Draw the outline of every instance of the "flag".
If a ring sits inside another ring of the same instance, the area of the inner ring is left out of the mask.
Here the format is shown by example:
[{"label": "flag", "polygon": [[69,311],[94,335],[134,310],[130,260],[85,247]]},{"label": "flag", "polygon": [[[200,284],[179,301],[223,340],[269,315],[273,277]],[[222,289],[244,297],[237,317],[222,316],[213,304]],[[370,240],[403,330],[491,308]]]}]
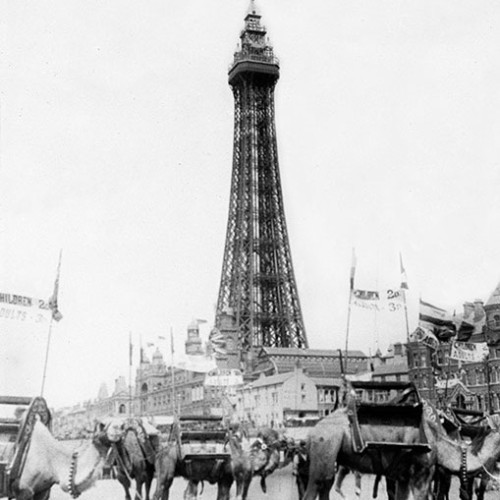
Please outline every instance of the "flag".
[{"label": "flag", "polygon": [[161,340],[166,340],[166,337],[162,336],[158,336],[158,339]]},{"label": "flag", "polygon": [[403,265],[402,256],[400,252],[400,265],[401,279],[401,283],[400,288],[405,290],[409,290],[408,289],[407,277],[405,269]]},{"label": "flag", "polygon": [[221,354],[226,354],[227,352],[225,348],[226,346],[226,339],[224,335],[217,328],[213,328],[209,335],[208,342],[214,352]]},{"label": "flag", "polygon": [[351,268],[350,273],[350,289],[353,290],[354,288],[354,283],[356,264],[356,257],[354,248],[353,247],[352,252]]},{"label": "flag", "polygon": [[155,345],[155,344],[151,342],[147,342],[146,345],[148,347],[154,347]]},{"label": "flag", "polygon": [[62,254],[62,249],[60,252],[59,259],[54,287],[53,293],[48,301],[49,307],[52,312],[52,318],[56,321],[60,321],[63,317],[58,308],[58,298],[59,282],[61,262]]},{"label": "flag", "polygon": [[203,319],[196,319],[196,320],[198,324],[202,324],[207,323],[207,320]]},{"label": "flag", "polygon": [[419,326],[410,336],[410,340],[413,341],[420,342],[424,344],[433,349],[437,349],[439,345],[439,341],[432,331],[426,328]]},{"label": "flag", "polygon": [[474,332],[475,328],[475,325],[463,320],[458,323],[456,327],[457,329],[457,341],[461,341],[465,342],[468,341],[471,336]]},{"label": "flag", "polygon": [[420,304],[419,319],[421,322],[428,323],[435,326],[444,326],[451,327],[453,326],[453,322],[450,316],[445,309],[440,308],[429,303],[425,302],[420,299]]}]

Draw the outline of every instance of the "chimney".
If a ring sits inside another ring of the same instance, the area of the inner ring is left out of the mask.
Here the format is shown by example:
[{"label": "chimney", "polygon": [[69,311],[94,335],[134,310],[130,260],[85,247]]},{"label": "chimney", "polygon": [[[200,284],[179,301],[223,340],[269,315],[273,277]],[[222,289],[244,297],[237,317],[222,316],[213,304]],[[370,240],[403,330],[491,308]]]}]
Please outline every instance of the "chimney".
[{"label": "chimney", "polygon": [[483,301],[477,298],[474,302],[474,322],[478,322],[482,319],[484,318],[485,314]]},{"label": "chimney", "polygon": [[473,313],[475,309],[475,305],[473,303],[469,302],[465,302],[463,305],[463,319],[468,319]]}]

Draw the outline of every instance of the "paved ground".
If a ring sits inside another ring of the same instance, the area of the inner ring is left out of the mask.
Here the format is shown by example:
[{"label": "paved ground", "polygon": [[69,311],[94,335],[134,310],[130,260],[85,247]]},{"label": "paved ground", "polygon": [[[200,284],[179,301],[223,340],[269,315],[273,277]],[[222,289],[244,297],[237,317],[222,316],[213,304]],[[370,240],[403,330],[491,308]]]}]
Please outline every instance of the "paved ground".
[{"label": "paved ground", "polygon": [[[274,473],[267,479],[268,490],[267,494],[262,493],[258,480],[253,481],[251,485],[248,500],[297,500],[298,497],[290,466]],[[122,487],[116,480],[102,480],[97,482],[96,486],[81,495],[81,500],[124,500],[124,493]],[[171,491],[170,500],[182,500],[186,482],[181,478],[176,478]],[[363,476],[361,500],[371,500],[373,478],[369,476]],[[211,485],[205,485],[205,489],[199,500],[216,500],[216,487]],[[344,490],[349,500],[355,500],[353,479],[348,476],[345,482]],[[51,500],[70,500],[69,495],[63,493],[58,486],[52,488]],[[388,500],[382,482],[378,496],[378,500]],[[499,492],[488,492],[485,500],[498,500]],[[453,484],[450,500],[458,500],[457,485]],[[332,491],[330,495],[331,500],[342,500],[339,496]],[[231,497],[234,498],[234,486]]]}]

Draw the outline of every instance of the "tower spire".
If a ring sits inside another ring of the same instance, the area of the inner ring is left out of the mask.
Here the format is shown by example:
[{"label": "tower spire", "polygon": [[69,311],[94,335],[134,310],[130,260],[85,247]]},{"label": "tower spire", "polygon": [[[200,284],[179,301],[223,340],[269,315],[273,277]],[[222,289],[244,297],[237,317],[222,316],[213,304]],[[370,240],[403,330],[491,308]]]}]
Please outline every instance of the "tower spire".
[{"label": "tower spire", "polygon": [[260,23],[261,17],[252,1],[245,19],[245,24],[240,36],[241,44],[229,69],[228,80],[233,92],[235,107],[232,178],[228,221],[223,264],[216,314],[216,326],[219,327],[224,312],[228,307],[233,310],[240,340],[243,365],[248,368],[254,346],[307,348],[307,342],[293,269],[286,225],[280,179],[274,111],[274,89],[279,76],[279,62],[266,39],[266,28]]}]

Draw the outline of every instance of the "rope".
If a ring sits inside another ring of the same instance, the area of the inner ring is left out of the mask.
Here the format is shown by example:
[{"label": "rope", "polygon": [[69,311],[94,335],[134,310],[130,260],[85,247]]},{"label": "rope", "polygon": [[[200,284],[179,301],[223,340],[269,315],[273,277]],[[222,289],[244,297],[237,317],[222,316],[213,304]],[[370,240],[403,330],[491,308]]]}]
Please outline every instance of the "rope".
[{"label": "rope", "polygon": [[482,468],[484,471],[489,477],[491,479],[497,483],[498,484],[500,484],[500,478],[492,474],[486,469],[484,465],[483,464]]},{"label": "rope", "polygon": [[[132,483],[132,478],[128,472],[127,468],[124,463],[122,458],[118,450],[116,448],[116,459],[120,468],[121,468],[125,475],[129,481],[131,486],[132,486],[133,482]],[[139,492],[136,487],[136,496],[140,499],[138,500],[143,500],[143,498],[140,492]],[[116,446],[115,444],[112,446]]]}]

